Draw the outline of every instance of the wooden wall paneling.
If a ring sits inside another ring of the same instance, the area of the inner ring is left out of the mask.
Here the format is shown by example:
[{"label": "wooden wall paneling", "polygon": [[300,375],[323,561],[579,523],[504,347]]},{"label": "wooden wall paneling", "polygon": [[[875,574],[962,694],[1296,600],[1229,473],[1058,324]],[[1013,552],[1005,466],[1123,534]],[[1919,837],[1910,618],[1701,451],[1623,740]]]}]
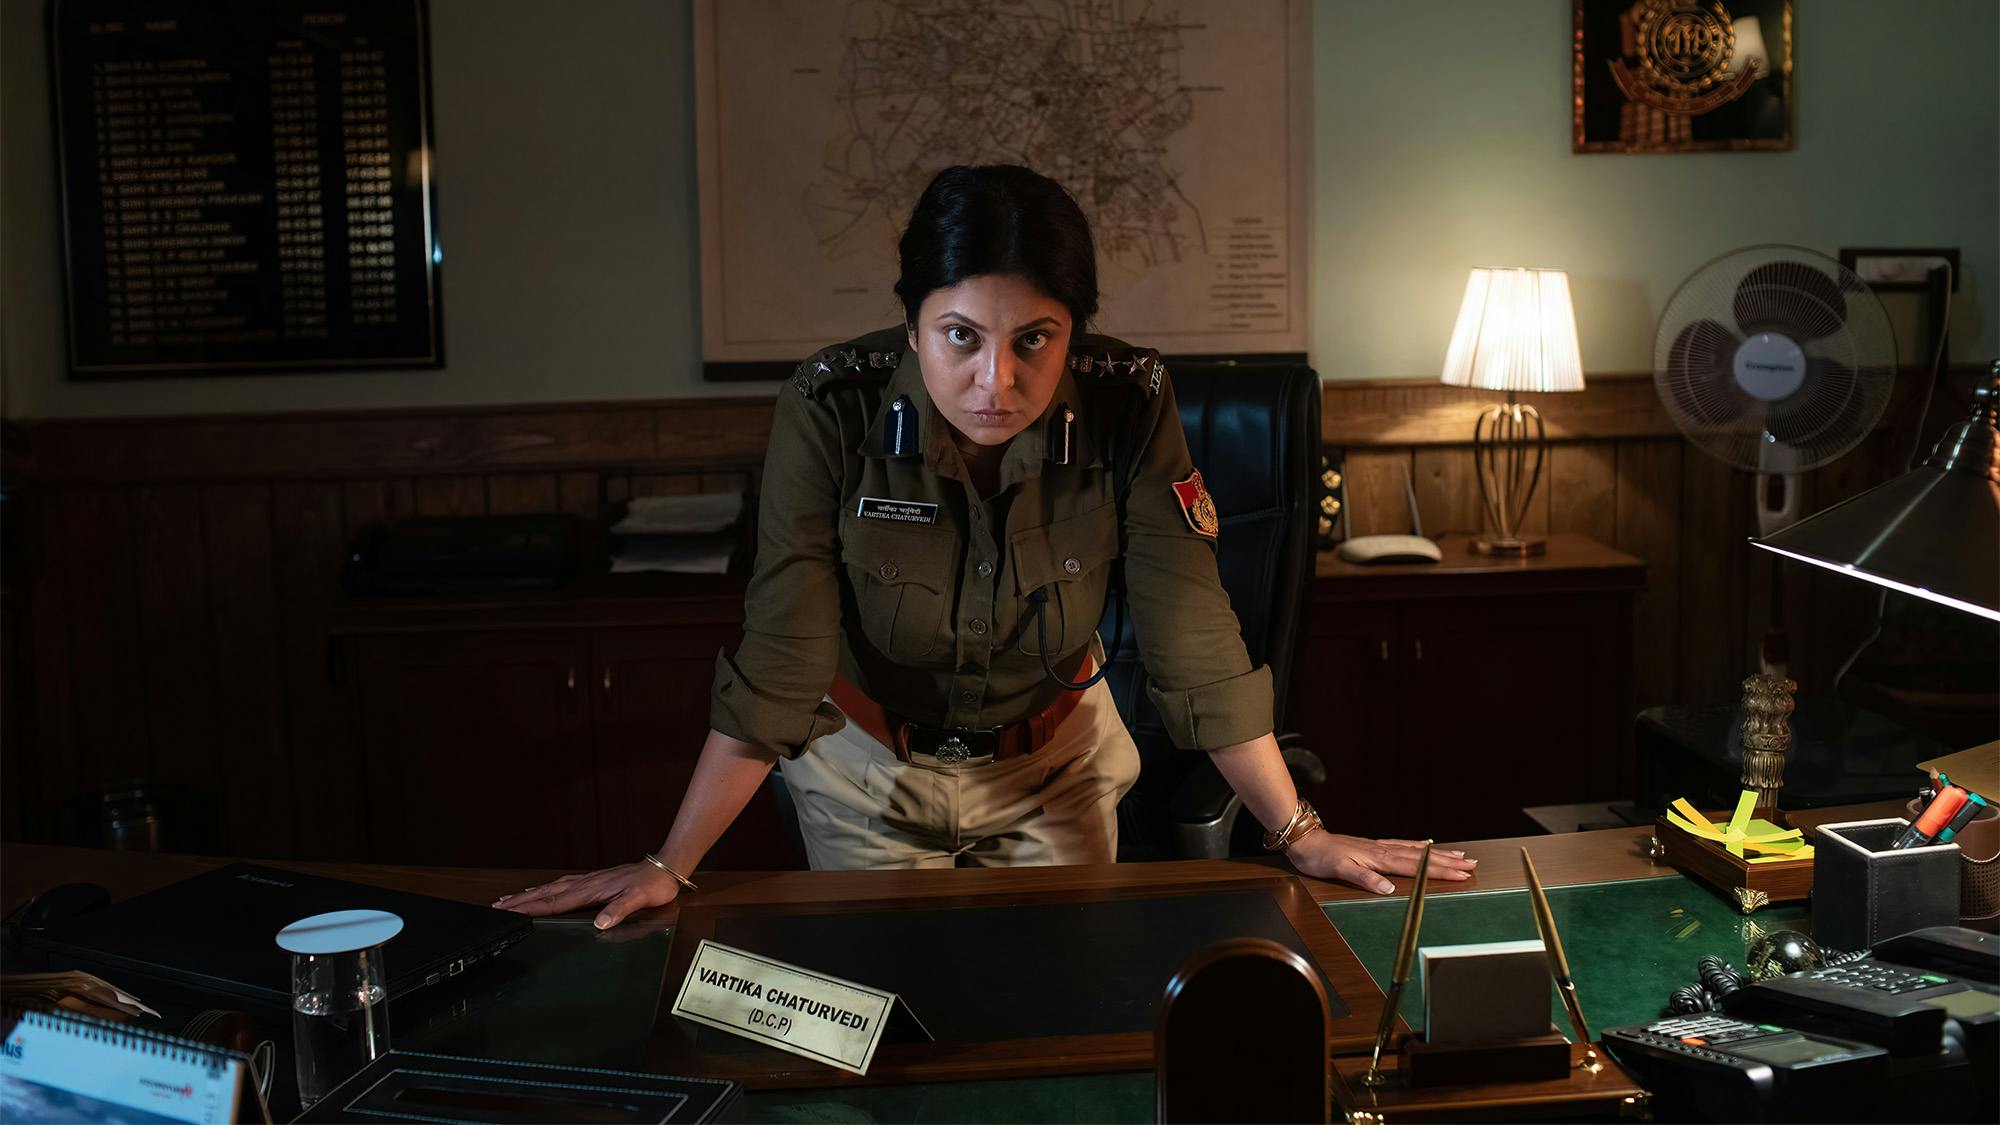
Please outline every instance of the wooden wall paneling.
[{"label": "wooden wall paneling", "polygon": [[1757,642],[1763,636],[1761,622],[1753,629],[1749,620],[1748,585],[1765,570],[1752,564],[1747,539],[1752,532],[1753,477],[1690,447],[1683,456],[1681,501],[1683,621],[1682,690],[1687,703],[1733,702],[1741,697],[1740,681],[1757,670]]},{"label": "wooden wall paneling", "polygon": [[486,481],[487,513],[494,515],[535,514],[552,514],[560,511],[558,477],[551,473],[495,473],[488,476]]},{"label": "wooden wall paneling", "polygon": [[[76,760],[81,768],[77,780],[85,790],[115,782],[152,776],[140,638],[138,577],[131,489],[87,487],[59,490],[52,498],[64,524],[59,547],[52,549],[51,559],[67,571],[65,616],[68,621],[71,665],[76,691],[73,716]],[[73,789],[61,795],[65,800],[77,795]]]},{"label": "wooden wall paneling", "polygon": [[215,851],[221,847],[222,783],[213,638],[211,634],[207,559],[200,492],[192,486],[170,485],[135,489],[136,554],[139,559],[139,623],[147,709],[155,773],[180,799],[173,810],[165,846],[174,851]]},{"label": "wooden wall paneling", "polygon": [[1603,543],[1614,544],[1617,536],[1617,442],[1560,442],[1551,446],[1547,477],[1549,509],[1548,526],[1551,532],[1572,532],[1584,534]]},{"label": "wooden wall paneling", "polygon": [[296,808],[293,802],[293,758],[287,746],[283,637],[276,594],[271,489],[270,485],[207,485],[202,495],[212,631],[215,651],[222,779],[227,799],[224,817],[228,854],[250,857],[296,855]]},{"label": "wooden wall paneling", "polygon": [[346,538],[342,486],[329,482],[293,482],[276,485],[274,496],[275,581],[280,614],[289,756],[293,759],[292,786],[300,858],[354,861],[362,858],[363,803],[367,790],[349,696],[333,681],[333,654],[328,631],[333,603],[338,598]]},{"label": "wooden wall paneling", "polygon": [[[17,757],[18,778],[35,798],[24,803],[23,820],[31,839],[73,842],[71,825],[61,817],[61,795],[75,791],[78,766],[74,739],[73,706],[74,691],[69,642],[67,546],[68,518],[55,492],[38,492],[32,516],[37,530],[27,550],[31,583],[29,601],[32,626],[29,639],[32,664],[29,682],[35,694],[33,754]],[[0,751],[16,757],[16,748],[0,746]]]},{"label": "wooden wall paneling", "polygon": [[741,493],[750,487],[750,475],[747,471],[703,470],[700,475],[700,491],[704,493]]},{"label": "wooden wall paneling", "polygon": [[[1474,457],[1471,446],[1421,446],[1413,449],[1411,468],[1418,506],[1425,534],[1433,538],[1446,533],[1459,532],[1478,534],[1483,528],[1483,508]],[[1399,480],[1395,492],[1402,492]]]},{"label": "wooden wall paneling", "polygon": [[630,479],[631,497],[690,495],[701,493],[702,474],[697,471],[665,474],[633,474]]},{"label": "wooden wall paneling", "polygon": [[1345,458],[1348,506],[1348,532],[1351,537],[1373,534],[1408,533],[1412,530],[1405,493],[1405,473],[1411,469],[1412,455],[1409,449],[1363,449],[1348,451]]},{"label": "wooden wall paneling", "polygon": [[1620,442],[1616,447],[1615,534],[1611,541],[1617,548],[1648,562],[1647,589],[1636,598],[1633,624],[1635,704],[1636,709],[1684,701],[1680,678],[1682,634],[1680,516],[1684,443],[1680,438]]},{"label": "wooden wall paneling", "polygon": [[414,483],[416,514],[427,517],[478,516],[487,514],[486,480],[483,476],[471,475],[418,477]]},{"label": "wooden wall paneling", "polygon": [[563,513],[573,515],[588,522],[595,522],[601,519],[603,506],[600,474],[588,471],[559,473],[557,485],[557,510]]},{"label": "wooden wall paneling", "polygon": [[610,518],[612,512],[625,503],[634,495],[630,474],[620,471],[604,473],[602,477],[602,500],[606,519]]},{"label": "wooden wall paneling", "polygon": [[342,486],[344,534],[349,543],[363,526],[389,522],[416,514],[414,486],[410,480],[403,478],[375,478],[343,482]]}]

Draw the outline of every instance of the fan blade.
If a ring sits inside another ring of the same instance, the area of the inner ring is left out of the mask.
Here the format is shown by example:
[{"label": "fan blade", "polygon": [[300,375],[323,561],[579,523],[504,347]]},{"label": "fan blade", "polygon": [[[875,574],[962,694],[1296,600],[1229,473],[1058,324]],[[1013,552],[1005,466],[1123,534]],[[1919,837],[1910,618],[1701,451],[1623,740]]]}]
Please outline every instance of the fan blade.
[{"label": "fan blade", "polygon": [[1664,372],[1672,403],[1687,420],[1707,428],[1721,427],[1738,420],[1743,413],[1749,397],[1736,385],[1732,370],[1733,355],[1741,340],[1725,326],[1712,319],[1700,319],[1682,327],[1669,351]]},{"label": "fan blade", "polygon": [[1837,281],[1809,265],[1789,260],[1766,263],[1750,270],[1737,285],[1732,304],[1738,328],[1747,335],[1768,332],[1780,333],[1800,342],[1836,333],[1847,321],[1847,302]]}]

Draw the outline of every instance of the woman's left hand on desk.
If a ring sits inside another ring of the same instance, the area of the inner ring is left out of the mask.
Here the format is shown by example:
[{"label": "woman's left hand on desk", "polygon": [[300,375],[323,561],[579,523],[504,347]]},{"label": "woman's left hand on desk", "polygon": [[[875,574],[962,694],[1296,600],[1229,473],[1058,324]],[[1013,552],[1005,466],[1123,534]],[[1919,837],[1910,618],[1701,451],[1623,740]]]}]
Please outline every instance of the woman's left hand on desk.
[{"label": "woman's left hand on desk", "polygon": [[[1285,851],[1288,859],[1302,874],[1341,881],[1384,896],[1394,891],[1394,885],[1386,876],[1415,876],[1423,844],[1406,840],[1372,840],[1319,830],[1308,833]],[[1478,861],[1466,858],[1463,852],[1432,849],[1428,873],[1431,878],[1459,881],[1471,878]]]},{"label": "woman's left hand on desk", "polygon": [[547,883],[505,896],[491,904],[496,908],[537,916],[561,914],[604,903],[594,923],[599,930],[613,927],[634,911],[668,904],[679,894],[680,885],[662,870],[645,863],[632,863],[584,874],[567,875]]}]

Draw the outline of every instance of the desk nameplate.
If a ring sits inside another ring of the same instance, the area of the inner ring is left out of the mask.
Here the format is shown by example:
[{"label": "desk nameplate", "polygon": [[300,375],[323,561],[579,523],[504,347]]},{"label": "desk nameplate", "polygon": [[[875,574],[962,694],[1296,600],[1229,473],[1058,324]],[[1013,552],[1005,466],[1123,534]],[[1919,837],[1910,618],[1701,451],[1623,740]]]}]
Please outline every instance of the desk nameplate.
[{"label": "desk nameplate", "polygon": [[698,946],[672,1007],[672,1014],[859,1075],[865,1075],[887,1028],[901,1004],[894,994],[703,939]]}]

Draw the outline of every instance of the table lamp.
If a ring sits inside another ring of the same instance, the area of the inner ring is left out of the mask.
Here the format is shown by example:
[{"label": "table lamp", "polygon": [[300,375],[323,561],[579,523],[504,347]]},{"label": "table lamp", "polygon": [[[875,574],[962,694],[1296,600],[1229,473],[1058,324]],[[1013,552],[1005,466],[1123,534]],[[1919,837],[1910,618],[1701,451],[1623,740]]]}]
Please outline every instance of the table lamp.
[{"label": "table lamp", "polygon": [[1992,372],[1975,394],[1972,414],[1946,432],[1922,466],[1765,537],[1750,539],[1759,548],[1988,618],[2000,621],[2000,428],[2000,360],[1995,361]]},{"label": "table lamp", "polygon": [[1444,363],[1442,381],[1449,385],[1506,392],[1506,404],[1489,406],[1474,425],[1473,449],[1489,534],[1474,539],[1473,550],[1486,555],[1526,556],[1543,553],[1545,541],[1519,534],[1541,474],[1548,447],[1541,415],[1533,406],[1517,402],[1516,393],[1581,391],[1584,381],[1567,276],[1562,270],[1521,268],[1473,268]]}]

